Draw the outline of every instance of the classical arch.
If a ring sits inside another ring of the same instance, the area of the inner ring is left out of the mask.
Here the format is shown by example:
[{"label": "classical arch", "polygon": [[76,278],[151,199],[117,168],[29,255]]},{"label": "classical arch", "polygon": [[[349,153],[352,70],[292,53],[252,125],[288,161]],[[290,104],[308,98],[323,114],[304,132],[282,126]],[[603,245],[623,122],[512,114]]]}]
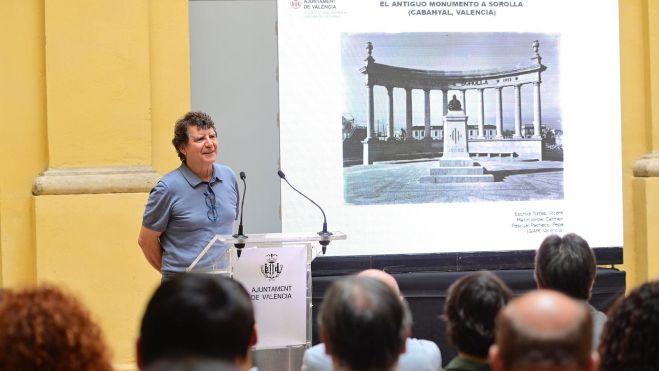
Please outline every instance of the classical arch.
[{"label": "classical arch", "polygon": [[496,118],[496,139],[503,139],[503,122],[502,89],[513,89],[515,101],[514,130],[513,139],[523,138],[521,89],[523,85],[532,85],[534,97],[532,139],[541,139],[541,73],[548,68],[541,63],[542,59],[539,53],[539,44],[537,40],[532,43],[534,63],[524,67],[517,67],[506,69],[462,71],[421,70],[376,63],[373,53],[373,46],[371,42],[367,43],[365,65],[359,71],[365,75],[368,98],[368,119],[366,144],[378,140],[375,135],[374,101],[373,90],[374,86],[384,86],[388,91],[389,119],[388,123],[390,136],[394,131],[394,106],[393,93],[394,89],[404,89],[406,96],[405,110],[406,114],[406,139],[412,139],[412,118],[413,90],[418,89],[424,91],[424,110],[425,138],[431,138],[430,104],[430,92],[434,90],[441,91],[442,96],[441,101],[443,116],[448,112],[449,94],[458,96],[465,111],[467,104],[474,104],[466,101],[466,92],[470,90],[476,91],[478,110],[478,139],[485,139],[484,118],[485,109],[484,90],[489,89],[495,90]]}]

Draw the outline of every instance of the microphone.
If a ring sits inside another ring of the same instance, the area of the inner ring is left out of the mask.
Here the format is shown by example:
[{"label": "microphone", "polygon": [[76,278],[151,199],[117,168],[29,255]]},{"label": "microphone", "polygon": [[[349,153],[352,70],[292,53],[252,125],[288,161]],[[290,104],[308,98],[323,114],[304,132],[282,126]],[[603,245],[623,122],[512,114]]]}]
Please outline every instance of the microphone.
[{"label": "microphone", "polygon": [[319,242],[321,246],[323,256],[326,252],[326,248],[330,242],[329,237],[333,234],[327,230],[327,223],[326,216],[322,208],[315,202],[297,189],[287,180],[285,175],[282,170],[278,170],[277,175],[282,179],[294,190],[312,203],[319,208],[324,218],[322,230],[317,234],[323,238]]},{"label": "microphone", "polygon": [[237,257],[240,258],[242,252],[242,248],[244,248],[245,244],[243,240],[249,237],[243,234],[243,216],[244,204],[246,193],[246,180],[245,182],[246,177],[245,172],[241,171],[239,175],[244,184],[244,188],[240,210],[240,221],[237,233],[232,236],[242,242],[235,243],[234,245],[237,249]]}]

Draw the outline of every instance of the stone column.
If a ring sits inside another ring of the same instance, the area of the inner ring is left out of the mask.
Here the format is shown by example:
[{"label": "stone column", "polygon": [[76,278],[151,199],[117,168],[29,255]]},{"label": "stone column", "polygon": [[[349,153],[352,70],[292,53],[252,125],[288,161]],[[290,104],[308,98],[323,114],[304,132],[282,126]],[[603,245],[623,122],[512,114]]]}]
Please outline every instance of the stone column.
[{"label": "stone column", "polygon": [[484,89],[478,89],[478,100],[479,104],[478,119],[478,136],[476,136],[480,139],[484,139],[485,138],[484,131],[484,123],[485,119],[484,114]]},{"label": "stone column", "polygon": [[412,98],[412,88],[405,88],[406,94],[406,129],[405,140],[409,140],[413,139],[412,134],[413,119]]},{"label": "stone column", "polygon": [[533,123],[534,131],[533,138],[541,138],[541,103],[540,86],[540,82],[533,82],[534,90],[534,119]]},{"label": "stone column", "polygon": [[461,94],[462,108],[466,115],[467,111],[466,92],[466,90],[460,90]]},{"label": "stone column", "polygon": [[430,89],[425,88],[424,91],[424,105],[425,109],[424,124],[425,124],[424,137],[425,140],[431,140],[431,134],[430,103]]},{"label": "stone column", "polygon": [[448,89],[443,89],[442,92],[442,112],[443,116],[446,116],[448,112]]},{"label": "stone column", "polygon": [[374,140],[375,130],[374,107],[373,84],[367,84],[368,94],[368,121],[367,136],[367,140]]},{"label": "stone column", "polygon": [[503,137],[502,124],[503,121],[502,116],[502,87],[498,87],[494,90],[496,90],[496,138],[498,139]]},{"label": "stone column", "polygon": [[388,122],[388,131],[387,140],[391,141],[395,139],[394,136],[394,112],[393,91],[393,87],[391,86],[387,86],[388,100],[388,109],[389,113]]},{"label": "stone column", "polygon": [[515,85],[514,88],[515,110],[515,130],[513,138],[522,138],[521,121],[521,85]]}]

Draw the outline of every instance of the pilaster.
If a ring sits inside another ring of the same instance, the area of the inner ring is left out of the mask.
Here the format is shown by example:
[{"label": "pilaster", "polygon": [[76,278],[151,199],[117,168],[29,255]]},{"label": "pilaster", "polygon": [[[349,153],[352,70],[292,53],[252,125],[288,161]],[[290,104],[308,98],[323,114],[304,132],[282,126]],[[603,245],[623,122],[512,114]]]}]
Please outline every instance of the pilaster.
[{"label": "pilaster", "polygon": [[625,228],[624,269],[629,272],[628,290],[645,281],[659,277],[659,231],[656,227],[659,222],[659,44],[659,3],[653,1],[631,0],[620,3],[621,25],[621,84],[622,106],[623,162]]},{"label": "pilaster", "polygon": [[134,368],[134,343],[138,333],[141,314],[150,294],[159,281],[159,274],[149,266],[136,242],[148,193],[163,173],[176,167],[179,161],[171,144],[174,122],[188,110],[190,104],[189,77],[188,2],[183,0],[158,1],[142,0],[100,0],[90,2],[68,1],[46,1],[44,21],[46,43],[44,47],[46,99],[47,168],[33,174],[35,229],[35,280],[56,282],[77,293],[98,319],[105,333],[119,368]]}]

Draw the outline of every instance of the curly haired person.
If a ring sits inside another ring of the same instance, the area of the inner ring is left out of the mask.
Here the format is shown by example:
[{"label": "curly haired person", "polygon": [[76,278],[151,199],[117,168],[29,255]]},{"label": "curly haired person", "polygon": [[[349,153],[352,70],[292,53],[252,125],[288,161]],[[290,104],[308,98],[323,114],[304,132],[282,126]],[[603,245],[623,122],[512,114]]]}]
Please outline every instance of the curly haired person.
[{"label": "curly haired person", "polygon": [[636,371],[653,370],[659,370],[659,280],[643,284],[630,292],[628,296],[617,300],[609,311],[608,320],[605,325],[599,350],[601,357],[600,370],[607,371],[611,370],[620,371],[632,370]]},{"label": "curly haired person", "polygon": [[70,370],[111,371],[110,355],[100,328],[92,319],[89,312],[80,301],[53,285],[42,285],[37,287],[13,291],[5,290],[0,297],[0,369],[4,371],[66,371]]}]

